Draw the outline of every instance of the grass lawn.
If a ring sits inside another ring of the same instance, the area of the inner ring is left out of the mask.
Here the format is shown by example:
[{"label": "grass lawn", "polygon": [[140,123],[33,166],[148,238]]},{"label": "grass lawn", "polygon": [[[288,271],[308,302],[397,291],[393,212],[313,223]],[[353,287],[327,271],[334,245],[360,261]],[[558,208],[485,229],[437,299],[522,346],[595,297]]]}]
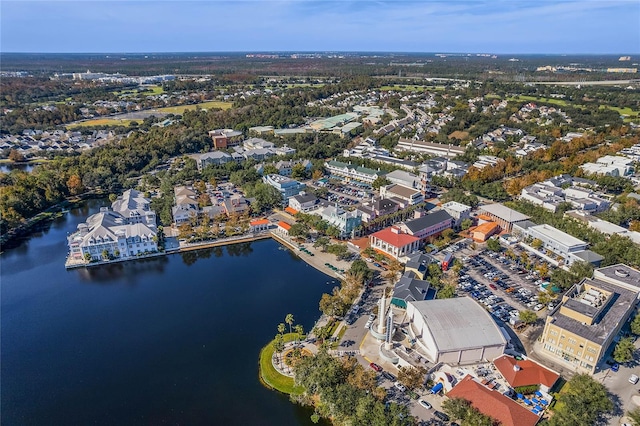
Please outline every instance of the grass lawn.
[{"label": "grass lawn", "polygon": [[89,120],[82,122],[67,126],[72,129],[81,127],[102,126],[128,126],[131,122],[135,121],[142,124],[142,120],[115,119],[111,118],[98,118],[96,119]]},{"label": "grass lawn", "polygon": [[338,347],[339,342],[341,341],[347,329],[347,327],[343,326],[339,331],[337,336],[337,340],[333,343],[332,342],[331,348],[333,349],[337,349]]},{"label": "grass lawn", "polygon": [[[570,104],[566,101],[561,99],[550,98],[546,98],[524,95],[513,97],[508,98],[509,101],[529,101],[557,105],[562,106],[566,106]],[[573,105],[576,107],[580,107],[580,105]]]},{"label": "grass lawn", "polygon": [[605,105],[601,105],[600,107],[601,109],[606,108],[617,111],[621,116],[625,116],[623,121],[628,122],[635,120],[633,119],[638,119],[640,116],[640,111],[636,111],[628,107],[624,107],[624,108]]},{"label": "grass lawn", "polygon": [[444,86],[417,85],[397,85],[389,86],[391,85],[386,85],[379,88],[379,90],[384,91],[411,91],[434,90],[444,90]]},{"label": "grass lawn", "polygon": [[204,109],[219,108],[224,110],[232,108],[232,102],[212,101],[202,103],[190,105],[184,105],[172,107],[159,108],[158,110],[159,112],[176,114],[182,114],[185,110],[189,110],[194,109],[197,107]]},{"label": "grass lawn", "polygon": [[[259,368],[260,380],[267,386],[286,394],[295,394],[302,393],[303,389],[295,386],[294,379],[281,374],[274,368],[271,360],[274,352],[273,341],[271,341],[260,351]],[[284,341],[287,342],[293,341],[297,335],[296,333],[288,333],[284,335]]]}]

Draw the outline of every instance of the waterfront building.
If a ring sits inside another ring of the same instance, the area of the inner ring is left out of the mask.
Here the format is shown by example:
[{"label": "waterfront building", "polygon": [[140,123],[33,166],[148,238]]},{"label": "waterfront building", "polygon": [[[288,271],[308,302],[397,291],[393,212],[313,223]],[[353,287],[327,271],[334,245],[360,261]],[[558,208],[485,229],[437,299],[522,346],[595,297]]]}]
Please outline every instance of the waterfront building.
[{"label": "waterfront building", "polygon": [[573,286],[565,293],[560,304],[547,316],[544,329],[540,339],[542,347],[540,354],[579,373],[594,374],[597,370],[599,365],[604,361],[622,328],[635,312],[640,292],[640,271],[626,265],[618,264],[594,270],[593,278],[586,278]]},{"label": "waterfront building", "polygon": [[144,254],[158,252],[156,226],[140,222],[131,223],[119,213],[103,207],[100,212],[89,217],[86,222],[78,225],[78,230],[67,238],[71,258],[75,260],[82,260],[88,257],[92,260],[106,260],[104,255],[111,259],[125,259]]},{"label": "waterfront building", "polygon": [[126,223],[129,224],[143,223],[153,227],[156,227],[156,214],[150,207],[151,201],[143,196],[140,192],[134,189],[128,189],[112,203],[112,209],[126,219]]}]

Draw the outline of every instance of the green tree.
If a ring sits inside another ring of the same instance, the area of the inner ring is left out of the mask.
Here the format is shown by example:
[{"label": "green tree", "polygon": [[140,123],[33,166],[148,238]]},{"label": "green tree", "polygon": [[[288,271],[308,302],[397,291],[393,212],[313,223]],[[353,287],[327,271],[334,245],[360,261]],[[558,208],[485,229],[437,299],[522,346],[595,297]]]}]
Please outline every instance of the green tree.
[{"label": "green tree", "polygon": [[278,333],[282,335],[285,332],[286,328],[286,327],[284,323],[279,323],[277,327]]},{"label": "green tree", "polygon": [[617,344],[614,349],[613,357],[615,361],[620,363],[624,363],[628,362],[632,360],[635,349],[634,343],[632,338],[622,338]]},{"label": "green tree", "polygon": [[291,226],[291,227],[289,231],[289,235],[293,237],[307,238],[308,234],[308,230],[309,230],[307,226],[301,223],[296,223]]},{"label": "green tree", "polygon": [[626,413],[627,417],[631,420],[633,426],[640,426],[640,407],[637,407],[632,410]]},{"label": "green tree", "polygon": [[398,381],[405,385],[408,389],[413,390],[418,388],[422,386],[424,382],[427,371],[424,367],[408,367],[400,366],[398,373]]},{"label": "green tree", "polygon": [[630,325],[631,332],[636,335],[640,335],[640,315],[637,314],[633,319],[633,320]]},{"label": "green tree", "polygon": [[443,287],[438,290],[437,295],[437,299],[444,299],[451,298],[455,297],[455,286],[454,286],[450,284],[445,284]]},{"label": "green tree", "polygon": [[294,322],[294,318],[293,314],[287,314],[285,318],[285,324],[286,322],[289,326],[289,331],[291,334],[292,330],[292,326]]},{"label": "green tree", "polygon": [[519,312],[519,319],[525,323],[526,324],[531,324],[535,323],[538,319],[538,318],[535,312],[528,310],[524,310]]},{"label": "green tree", "polygon": [[85,253],[84,256],[84,258],[86,262],[90,262],[92,259],[92,257],[90,253]]},{"label": "green tree", "polygon": [[460,225],[462,230],[466,230],[470,228],[473,224],[473,221],[469,218],[467,218],[463,220]]},{"label": "green tree", "polygon": [[281,368],[282,366],[282,352],[285,348],[285,346],[284,339],[282,334],[277,334],[274,339],[273,345],[275,350],[279,355],[278,357]]},{"label": "green tree", "polygon": [[535,238],[531,243],[531,247],[532,247],[537,250],[541,248],[543,244],[543,242],[539,239]]},{"label": "green tree", "polygon": [[612,410],[614,406],[605,387],[600,383],[587,374],[578,374],[571,378],[566,385],[562,392],[558,394],[558,402],[555,406],[555,413],[551,418],[549,422],[549,426],[577,426],[597,424],[599,419],[604,415]]},{"label": "green tree", "polygon": [[386,177],[382,176],[378,176],[372,183],[372,187],[377,190],[382,186],[385,186],[390,184],[391,183]]},{"label": "green tree", "polygon": [[487,248],[492,251],[497,252],[501,250],[501,246],[498,240],[494,238],[490,238],[487,242]]}]

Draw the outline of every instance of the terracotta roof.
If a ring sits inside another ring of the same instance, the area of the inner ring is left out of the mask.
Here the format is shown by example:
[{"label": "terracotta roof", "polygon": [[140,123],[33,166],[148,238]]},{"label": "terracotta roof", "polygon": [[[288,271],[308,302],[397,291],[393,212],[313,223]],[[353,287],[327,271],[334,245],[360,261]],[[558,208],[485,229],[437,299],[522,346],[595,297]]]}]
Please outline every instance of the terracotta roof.
[{"label": "terracotta roof", "polygon": [[533,426],[537,424],[539,420],[538,416],[509,398],[496,391],[491,390],[474,380],[472,376],[467,375],[450,391],[446,394],[448,398],[462,398],[467,400],[482,413],[495,419],[503,426]]},{"label": "terracotta roof", "polygon": [[473,232],[480,232],[486,234],[493,232],[499,226],[497,223],[493,222],[486,222],[476,227]]},{"label": "terracotta roof", "polygon": [[483,214],[479,214],[477,217],[482,220],[488,221],[492,221],[492,218],[490,216]]},{"label": "terracotta roof", "polygon": [[291,207],[286,207],[284,210],[288,213],[295,215],[299,213],[298,210],[295,209]]},{"label": "terracotta roof", "polygon": [[419,241],[419,238],[413,236],[408,234],[399,232],[399,233],[392,231],[391,226],[375,233],[371,235],[371,236],[381,240],[393,246],[398,248],[403,247],[414,242]]},{"label": "terracotta roof", "polygon": [[258,219],[260,220],[255,220],[250,222],[251,227],[252,226],[265,225],[270,223],[268,219]]},{"label": "terracotta roof", "polygon": [[[530,360],[517,360],[510,356],[504,355],[494,360],[494,364],[503,376],[512,387],[535,385],[541,384],[551,388],[559,378],[558,374]],[[517,364],[518,370],[514,369]]]},{"label": "terracotta roof", "polygon": [[291,229],[291,225],[285,222],[281,221],[279,222],[278,223],[278,227],[285,229],[287,231],[289,231]]}]

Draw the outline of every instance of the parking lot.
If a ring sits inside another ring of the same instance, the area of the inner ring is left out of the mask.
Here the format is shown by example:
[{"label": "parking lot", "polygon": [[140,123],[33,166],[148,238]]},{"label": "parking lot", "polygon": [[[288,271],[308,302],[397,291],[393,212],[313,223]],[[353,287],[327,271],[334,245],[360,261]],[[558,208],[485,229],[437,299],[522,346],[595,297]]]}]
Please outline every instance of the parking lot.
[{"label": "parking lot", "polygon": [[460,259],[464,265],[460,275],[459,290],[466,293],[488,309],[494,316],[504,322],[508,322],[515,326],[518,322],[519,312],[523,310],[531,310],[537,312],[540,317],[546,314],[545,309],[554,308],[553,301],[547,305],[540,303],[538,295],[540,291],[539,286],[543,281],[533,274],[522,268],[517,261],[510,259],[506,255],[484,250],[474,255],[464,256]]}]

